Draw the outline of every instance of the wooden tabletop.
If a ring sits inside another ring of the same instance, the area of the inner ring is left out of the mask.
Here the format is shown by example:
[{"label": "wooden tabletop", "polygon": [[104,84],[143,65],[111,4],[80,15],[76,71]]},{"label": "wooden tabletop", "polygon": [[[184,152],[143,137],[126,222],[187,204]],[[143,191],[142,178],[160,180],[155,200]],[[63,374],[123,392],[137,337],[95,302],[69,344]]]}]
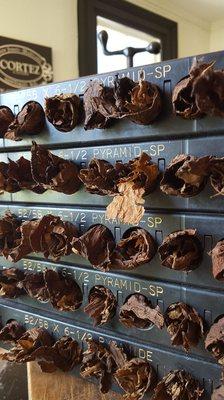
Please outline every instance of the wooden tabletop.
[{"label": "wooden tabletop", "polygon": [[29,400],[99,400],[121,400],[122,396],[112,392],[104,395],[100,393],[97,385],[88,382],[83,379],[72,376],[64,373],[58,372],[51,374],[42,373],[38,365],[34,362],[28,364],[28,378]]}]

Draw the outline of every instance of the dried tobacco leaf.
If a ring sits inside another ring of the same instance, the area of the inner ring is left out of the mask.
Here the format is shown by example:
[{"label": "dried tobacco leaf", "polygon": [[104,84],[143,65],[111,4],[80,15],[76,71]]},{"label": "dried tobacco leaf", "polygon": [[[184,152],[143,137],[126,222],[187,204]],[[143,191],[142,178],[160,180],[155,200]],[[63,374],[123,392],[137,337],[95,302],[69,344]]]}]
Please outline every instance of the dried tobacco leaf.
[{"label": "dried tobacco leaf", "polygon": [[58,131],[64,132],[68,132],[74,129],[78,123],[80,118],[81,110],[81,102],[78,96],[74,94],[62,94],[56,95],[45,99],[45,113],[48,120]]},{"label": "dried tobacco leaf", "polygon": [[87,259],[92,265],[95,268],[103,270],[107,270],[111,255],[115,247],[115,240],[111,232],[106,226],[99,224],[91,226],[83,235],[78,238],[73,238],[72,245],[72,249],[75,254],[78,254]]},{"label": "dried tobacco leaf", "polygon": [[74,311],[80,307],[82,303],[83,297],[82,292],[78,284],[73,279],[69,277],[65,277],[61,274],[52,270],[48,270],[44,272],[44,278],[47,289],[52,306],[57,309],[61,311]]},{"label": "dried tobacco leaf", "polygon": [[7,131],[9,126],[13,121],[14,119],[14,115],[10,108],[6,106],[2,105],[4,106],[0,106],[0,137],[4,137],[4,135]]},{"label": "dried tobacco leaf", "polygon": [[175,114],[180,116],[186,119],[195,119],[199,118],[203,116],[203,110],[198,107],[198,102],[196,101],[194,87],[195,81],[202,76],[204,71],[207,69],[210,64],[202,63],[198,64],[193,64],[189,72],[189,75],[181,79],[174,88],[172,98],[173,107]]},{"label": "dried tobacco leaf", "polygon": [[31,173],[31,162],[22,156],[17,161],[9,160],[8,169],[7,175],[9,180],[15,181],[18,185],[20,189],[26,189],[31,190],[36,193],[40,194],[44,193],[46,189],[41,185],[37,184],[34,180]]},{"label": "dried tobacco leaf", "polygon": [[34,252],[38,253],[42,252],[46,258],[50,257],[55,261],[59,260],[63,256],[71,254],[72,250],[71,242],[73,237],[78,235],[78,232],[75,226],[69,222],[63,222],[60,217],[49,214],[42,217],[41,219],[23,222],[20,227],[20,238],[16,240],[14,248],[9,252],[8,259],[15,262],[28,255],[29,253]]},{"label": "dried tobacco leaf", "polygon": [[172,345],[177,346],[183,346],[187,353],[191,347],[196,347],[200,339],[204,334],[204,324],[202,319],[194,308],[186,304],[181,302],[177,302],[170,305],[167,309],[165,315],[165,323],[167,327],[168,332],[171,337],[171,341]]},{"label": "dried tobacco leaf", "polygon": [[129,78],[125,77],[115,79],[114,96],[116,100],[116,105],[122,117],[126,117],[132,121],[138,124],[148,125],[152,123],[157,117],[161,113],[162,103],[160,93],[158,88],[156,85],[141,79],[136,83]]},{"label": "dried tobacco leaf", "polygon": [[210,253],[210,254],[212,258],[212,270],[214,278],[221,281],[224,281],[224,240],[220,240],[222,241],[218,241],[216,245]]},{"label": "dried tobacco leaf", "polygon": [[207,64],[207,65],[196,78],[193,83],[192,88],[192,96],[194,96],[196,105],[200,112],[212,116],[217,116],[224,117],[224,72],[221,70],[214,70],[213,68],[214,62]]},{"label": "dried tobacco leaf", "polygon": [[17,141],[22,139],[23,134],[31,135],[40,133],[43,129],[45,124],[45,114],[43,109],[41,105],[35,101],[30,101],[25,104],[9,126],[7,131],[4,136],[7,139]]},{"label": "dried tobacco leaf", "polygon": [[80,187],[81,183],[78,176],[78,168],[76,164],[71,161],[64,159],[53,154],[42,146],[37,145],[34,141],[31,148],[31,169],[33,178],[37,183],[47,189],[55,190],[55,191],[70,195],[78,191]]},{"label": "dried tobacco leaf", "polygon": [[36,299],[41,302],[48,302],[49,300],[49,293],[47,288],[46,285],[43,273],[27,273],[23,281],[22,282],[22,286],[27,293],[30,297]]},{"label": "dried tobacco leaf", "polygon": [[13,179],[9,178],[8,174],[9,168],[9,164],[4,162],[0,162],[0,194],[2,194],[5,192],[11,193],[15,193],[21,190],[19,185],[17,181]]},{"label": "dried tobacco leaf", "polygon": [[4,215],[0,220],[0,255],[4,255],[6,258],[11,248],[12,249],[14,247],[15,243],[19,236],[17,230],[21,223],[21,221],[15,216],[8,211],[4,214]]},{"label": "dried tobacco leaf", "polygon": [[202,396],[203,392],[198,381],[188,373],[183,370],[176,370],[170,372],[159,382],[154,390],[154,394],[151,400],[198,400]]},{"label": "dried tobacco leaf", "polygon": [[99,159],[94,158],[89,162],[88,168],[80,170],[79,177],[84,184],[86,189],[89,193],[101,195],[101,196],[108,195],[112,195],[117,193],[116,180],[117,176],[117,172],[113,165],[107,161]]},{"label": "dried tobacco leaf", "polygon": [[214,196],[223,195],[224,195],[224,158],[212,158],[210,162],[210,181],[211,185],[215,192]]},{"label": "dried tobacco leaf", "polygon": [[217,362],[223,366],[224,364],[224,317],[222,317],[216,322],[212,325],[207,335],[205,342],[205,348],[212,353],[213,357],[217,360]]},{"label": "dried tobacco leaf", "polygon": [[181,154],[173,158],[164,173],[164,175],[160,183],[160,189],[165,193],[169,195],[185,197],[192,197],[196,195],[202,191],[206,183],[209,174],[210,164],[210,156],[200,157],[200,158],[193,156]]},{"label": "dried tobacco leaf", "polygon": [[88,299],[89,302],[87,306],[85,306],[84,311],[86,313],[94,320],[94,326],[98,325],[102,325],[106,323],[112,319],[116,312],[117,302],[116,298],[113,293],[109,289],[105,287],[100,285],[95,285],[90,291]]},{"label": "dried tobacco leaf", "polygon": [[19,339],[16,343],[14,347],[8,352],[0,354],[0,360],[6,360],[12,362],[25,363],[32,360],[32,353],[40,347],[44,346],[51,347],[53,344],[53,339],[51,335],[44,329],[40,328],[32,328],[34,329],[27,330]]},{"label": "dried tobacco leaf", "polygon": [[51,373],[59,369],[65,372],[71,371],[75,366],[81,363],[82,355],[82,351],[76,341],[69,337],[63,336],[52,346],[42,346],[33,351],[29,357],[29,361],[37,361],[43,372]]},{"label": "dried tobacco leaf", "polygon": [[128,328],[135,327],[135,328],[146,329],[154,324],[160,329],[162,329],[164,325],[164,318],[160,310],[159,306],[153,307],[151,302],[147,298],[146,296],[137,293],[131,295],[127,298],[125,302],[120,309],[119,320],[122,324]]},{"label": "dried tobacco leaf", "polygon": [[151,365],[147,362],[142,359],[138,358],[134,358],[129,361],[126,361],[123,366],[119,367],[114,374],[114,377],[118,385],[124,390],[125,394],[123,395],[123,399],[130,400],[128,399],[136,400],[141,400],[148,389],[152,389],[155,383],[155,373]]},{"label": "dried tobacco leaf", "polygon": [[177,231],[172,233],[165,238],[158,250],[162,265],[168,268],[176,270],[185,271],[191,271],[198,267],[202,259],[202,246],[200,241],[196,235],[196,229],[186,229],[182,231]]},{"label": "dried tobacco leaf", "polygon": [[9,320],[6,324],[0,331],[0,341],[11,342],[17,342],[25,332],[25,328],[21,325],[15,320]]},{"label": "dried tobacco leaf", "polygon": [[112,375],[115,365],[113,357],[109,350],[107,350],[105,346],[91,339],[90,338],[87,342],[88,349],[83,353],[83,358],[80,370],[81,377],[94,377],[99,380],[100,390],[103,393],[107,393],[111,386]]},{"label": "dried tobacco leaf", "polygon": [[124,234],[121,240],[117,244],[113,253],[112,252],[110,269],[134,269],[143,264],[150,262],[154,256],[156,252],[157,247],[155,242],[152,236],[146,230],[142,228],[135,227],[127,230]]},{"label": "dried tobacco leaf", "polygon": [[130,171],[125,177],[121,177],[117,182],[118,194],[114,198],[107,208],[106,213],[107,218],[113,219],[117,219],[124,223],[134,224],[138,224],[144,214],[144,201],[143,196],[150,193],[154,190],[159,175],[159,171],[157,165],[151,162],[151,157],[143,152],[140,157],[130,161],[125,167]]},{"label": "dried tobacco leaf", "polygon": [[217,389],[216,388],[213,392],[211,398],[211,400],[224,400],[224,385],[219,386]]},{"label": "dried tobacco leaf", "polygon": [[85,116],[84,129],[87,130],[96,128],[101,129],[105,128],[109,125],[111,118],[117,118],[118,114],[118,111],[115,105],[115,101],[114,97],[113,88],[105,87],[104,88],[103,84],[96,80],[90,82],[84,94],[84,99],[83,97],[84,104]]},{"label": "dried tobacco leaf", "polygon": [[25,274],[23,271],[16,268],[7,268],[9,269],[4,269],[0,271],[0,297],[7,298],[16,298],[24,294],[24,291],[21,285],[21,281],[25,278]]}]

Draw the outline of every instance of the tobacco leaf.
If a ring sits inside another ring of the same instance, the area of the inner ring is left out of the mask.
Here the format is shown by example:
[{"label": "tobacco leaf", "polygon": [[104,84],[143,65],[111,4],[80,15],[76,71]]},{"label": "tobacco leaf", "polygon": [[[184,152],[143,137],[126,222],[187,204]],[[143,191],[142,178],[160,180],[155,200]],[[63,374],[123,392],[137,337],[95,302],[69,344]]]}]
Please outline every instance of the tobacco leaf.
[{"label": "tobacco leaf", "polygon": [[151,302],[143,295],[135,293],[131,295],[126,299],[125,303],[121,306],[119,316],[119,320],[122,324],[128,328],[132,328],[133,327],[137,328],[146,329],[150,327],[150,326],[154,324],[160,329],[164,326],[164,318],[160,310],[159,306],[153,307]]},{"label": "tobacco leaf", "polygon": [[45,302],[49,301],[49,293],[45,283],[44,274],[42,273],[27,273],[22,283],[22,285],[27,294],[32,298],[36,299],[41,302]]},{"label": "tobacco leaf", "polygon": [[84,104],[85,116],[84,129],[87,130],[96,128],[101,129],[106,128],[110,123],[112,118],[118,118],[118,111],[115,105],[115,100],[113,90],[113,88],[105,87],[98,81],[95,80],[90,82],[84,94],[84,99],[83,97]]},{"label": "tobacco leaf", "polygon": [[217,116],[224,117],[224,72],[221,70],[214,70],[213,68],[214,62],[207,64],[207,67],[202,70],[201,74],[197,76],[193,83],[192,88],[192,94],[195,98],[195,102],[200,112],[206,114],[210,116]]},{"label": "tobacco leaf", "polygon": [[44,346],[51,347],[53,344],[53,339],[51,335],[44,329],[40,328],[32,328],[34,329],[27,330],[17,341],[14,347],[8,352],[0,354],[0,360],[6,360],[12,362],[25,363],[32,360],[32,353],[40,347]]},{"label": "tobacco leaf", "polygon": [[5,256],[9,261],[16,262],[25,257],[32,252],[32,250],[29,239],[32,231],[35,230],[36,225],[36,221],[24,221],[17,229],[18,238],[15,240],[13,248],[10,249]]},{"label": "tobacco leaf", "polygon": [[111,256],[111,262],[110,269],[134,269],[143,264],[150,262],[154,256],[156,252],[157,247],[155,242],[152,236],[146,230],[142,228],[135,227],[127,230],[124,234],[122,238],[116,246],[114,251]]},{"label": "tobacco leaf", "polygon": [[189,72],[189,75],[181,79],[174,88],[172,96],[173,109],[175,114],[180,116],[185,119],[195,119],[200,118],[204,115],[203,110],[199,109],[198,105],[196,101],[194,90],[193,91],[194,84],[197,78],[200,77],[210,64],[202,63],[199,63],[192,65],[192,66]]},{"label": "tobacco leaf", "polygon": [[0,163],[0,194],[2,194],[5,192],[11,193],[15,193],[21,190],[19,185],[17,181],[13,179],[9,178],[8,174],[9,168],[9,163],[1,162]]},{"label": "tobacco leaf", "polygon": [[96,285],[91,289],[89,294],[87,307],[86,305],[83,312],[87,313],[94,321],[94,326],[101,325],[105,324],[112,319],[116,312],[117,301],[113,293],[109,289],[105,287],[100,285]]},{"label": "tobacco leaf", "polygon": [[224,158],[215,158],[215,157],[211,159],[210,164],[210,183],[215,192],[214,197],[220,195],[224,195]]},{"label": "tobacco leaf", "polygon": [[116,101],[116,105],[121,115],[120,117],[126,117],[132,121],[138,124],[148,125],[152,123],[157,117],[160,114],[162,106],[161,98],[159,90],[156,85],[141,79],[136,83],[129,78],[125,77],[115,79],[114,92],[114,96]]},{"label": "tobacco leaf", "polygon": [[22,140],[22,136],[25,134],[31,135],[40,133],[43,129],[45,125],[45,114],[43,109],[41,105],[35,101],[28,101],[22,108],[8,127],[8,129],[4,136],[7,139],[13,140],[15,141]]},{"label": "tobacco leaf", "polygon": [[80,307],[82,303],[83,297],[82,292],[78,284],[73,279],[69,277],[65,277],[60,273],[56,272],[52,270],[48,270],[44,272],[44,278],[47,290],[49,294],[50,301],[53,307],[61,311],[74,311]]},{"label": "tobacco leaf", "polygon": [[165,315],[165,322],[168,332],[171,337],[171,341],[172,345],[177,346],[183,346],[187,353],[191,347],[196,347],[200,339],[204,334],[204,324],[202,319],[194,308],[186,304],[181,302],[177,302],[170,305],[167,309]]},{"label": "tobacco leaf", "polygon": [[216,245],[213,249],[209,254],[211,255],[212,259],[212,270],[214,278],[221,281],[224,281],[224,240],[220,240],[222,241],[218,241]]},{"label": "tobacco leaf", "polygon": [[14,247],[15,243],[19,236],[17,230],[18,227],[20,226],[21,222],[15,215],[11,214],[8,210],[0,220],[0,255],[5,255],[3,256],[7,257],[9,251]]},{"label": "tobacco leaf", "polygon": [[114,198],[107,208],[106,213],[107,218],[112,219],[117,219],[124,223],[134,224],[138,224],[144,214],[144,201],[143,196],[147,195],[153,191],[156,185],[159,174],[158,168],[156,164],[151,163],[151,157],[143,152],[140,157],[130,161],[126,166],[126,170],[131,171],[125,176],[120,178],[117,182],[118,194]]},{"label": "tobacco leaf", "polygon": [[33,178],[38,184],[42,186],[46,189],[49,189],[66,194],[72,194],[78,191],[80,187],[81,183],[78,176],[79,171],[77,165],[71,161],[64,159],[53,154],[42,146],[37,145],[34,141],[31,148],[31,170]]},{"label": "tobacco leaf", "polygon": [[114,360],[110,351],[106,349],[107,348],[100,343],[98,343],[94,340],[90,339],[87,342],[88,349],[83,353],[83,358],[80,370],[81,377],[96,377],[99,381],[100,391],[103,393],[107,393],[111,386],[112,375],[115,365]]},{"label": "tobacco leaf", "polygon": [[4,106],[0,106],[0,137],[2,137],[3,138],[5,133],[7,132],[9,125],[13,122],[14,118],[14,114],[13,113],[9,107],[2,105]]},{"label": "tobacco leaf", "polygon": [[127,354],[124,351],[123,347],[118,346],[116,342],[114,341],[110,341],[109,344],[109,350],[113,358],[116,368],[122,368],[128,360]]},{"label": "tobacco leaf", "polygon": [[0,341],[11,342],[17,342],[25,332],[25,328],[21,325],[15,320],[10,320],[10,321],[6,323],[6,324],[0,331]]},{"label": "tobacco leaf", "polygon": [[107,161],[99,159],[93,158],[90,162],[87,168],[80,170],[79,176],[80,180],[84,183],[86,189],[89,193],[101,195],[101,196],[108,195],[114,195],[117,191],[116,180],[118,175],[116,170],[114,166]]},{"label": "tobacco leaf", "polygon": [[203,189],[206,184],[207,180],[210,170],[210,156],[200,157],[200,158],[193,156],[181,154],[173,158],[170,163],[165,170],[163,177],[160,183],[160,189],[165,193],[169,195],[185,197],[192,197],[200,193]]},{"label": "tobacco leaf", "polygon": [[42,346],[33,351],[30,357],[29,356],[29,361],[37,361],[43,372],[51,373],[59,369],[65,372],[71,371],[75,366],[81,363],[82,355],[82,351],[76,341],[69,337],[65,336],[56,341],[53,346]]},{"label": "tobacco leaf", "polygon": [[75,254],[78,254],[85,258],[91,263],[93,267],[102,270],[107,270],[111,255],[115,247],[115,241],[111,231],[105,226],[100,224],[98,224],[91,227],[82,235],[78,238],[73,238],[72,245],[72,249]]},{"label": "tobacco leaf", "polygon": [[186,229],[182,231],[177,231],[172,233],[165,238],[158,250],[162,265],[168,268],[176,270],[185,271],[191,271],[198,267],[202,259],[202,246],[200,241],[196,235],[196,229]]},{"label": "tobacco leaf", "polygon": [[224,400],[224,385],[219,386],[217,389],[216,388],[213,392],[211,398],[211,400]]},{"label": "tobacco leaf", "polygon": [[147,362],[138,358],[134,358],[129,361],[126,361],[123,366],[119,367],[114,373],[114,377],[118,385],[124,390],[125,394],[123,395],[123,399],[130,400],[128,399],[136,400],[141,400],[148,389],[152,389],[155,383],[155,373],[151,365]]},{"label": "tobacco leaf", "polygon": [[170,372],[159,382],[154,390],[154,394],[151,400],[197,400],[201,397],[203,393],[203,389],[201,389],[198,381],[188,373],[183,370],[176,370]]},{"label": "tobacco leaf", "polygon": [[220,318],[219,320],[212,325],[207,335],[205,342],[205,348],[212,353],[213,357],[217,360],[217,362],[223,366],[224,364],[224,318]]},{"label": "tobacco leaf", "polygon": [[21,285],[21,281],[25,278],[25,274],[23,271],[16,268],[7,268],[9,269],[4,269],[0,271],[0,297],[7,298],[16,298],[24,294],[24,291]]},{"label": "tobacco leaf", "polygon": [[64,132],[68,132],[74,129],[78,123],[80,118],[81,112],[81,102],[78,96],[74,94],[62,94],[56,95],[45,99],[45,113],[48,120],[58,131]]},{"label": "tobacco leaf", "polygon": [[40,194],[44,193],[46,189],[41,185],[37,184],[33,178],[31,172],[31,162],[22,156],[17,161],[9,160],[8,169],[8,173],[7,171],[8,178],[10,181],[14,181],[18,184],[19,188],[23,190],[26,189],[31,190],[36,193]]}]

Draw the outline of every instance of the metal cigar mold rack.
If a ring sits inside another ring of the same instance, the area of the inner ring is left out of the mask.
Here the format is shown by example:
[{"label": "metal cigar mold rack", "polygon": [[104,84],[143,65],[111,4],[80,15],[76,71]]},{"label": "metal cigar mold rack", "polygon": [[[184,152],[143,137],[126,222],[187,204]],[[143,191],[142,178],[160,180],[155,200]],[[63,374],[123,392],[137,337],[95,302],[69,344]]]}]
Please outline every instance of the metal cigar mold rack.
[{"label": "metal cigar mold rack", "polygon": [[[208,329],[224,312],[224,289],[223,282],[215,279],[212,274],[212,265],[211,258],[208,254],[223,237],[224,217],[224,204],[222,195],[215,197],[210,185],[206,185],[202,192],[196,196],[188,198],[171,196],[162,193],[158,187],[154,192],[145,198],[145,213],[139,225],[150,233],[160,245],[166,236],[174,231],[195,228],[203,245],[203,259],[199,267],[189,273],[162,267],[158,254],[147,264],[130,271],[114,270],[105,272],[95,269],[83,258],[74,254],[64,257],[58,262],[48,261],[37,254],[31,255],[14,264],[1,257],[1,270],[14,266],[24,271],[43,272],[46,268],[61,271],[63,275],[74,278],[83,291],[83,302],[81,307],[74,312],[57,311],[47,302],[39,302],[25,295],[14,299],[0,299],[0,316],[3,327],[8,320],[15,319],[28,329],[35,327],[44,327],[57,338],[66,335],[84,344],[86,338],[95,338],[102,343],[108,343],[111,339],[124,346],[131,355],[144,359],[152,364],[160,381],[171,370],[185,370],[198,379],[204,391],[201,399],[209,400],[214,389],[220,385],[221,367],[205,348],[204,339],[186,353],[182,346],[172,346],[166,327],[160,330],[153,325],[148,329],[126,328],[118,320],[119,309],[130,294],[137,293],[146,296],[154,306],[158,305],[163,314],[169,305],[176,302],[183,302],[195,308],[205,321]],[[121,77],[128,77],[137,82],[143,73],[145,79],[158,86],[162,95],[162,112],[154,123],[146,126],[135,124],[127,120],[121,120],[106,129],[96,129],[85,132],[82,123],[69,133],[60,133],[47,120],[45,130],[37,135],[27,136],[17,142],[1,138],[1,161],[16,160],[22,155],[30,159],[30,147],[33,140],[45,146],[55,154],[72,161],[84,168],[93,157],[106,160],[113,164],[118,160],[125,162],[139,156],[144,150],[152,159],[162,172],[174,157],[179,154],[189,154],[195,156],[213,155],[219,157],[224,157],[224,119],[219,117],[208,117],[192,120],[186,120],[173,114],[171,98],[173,89],[182,78],[187,76],[192,65],[197,60],[208,62],[215,61],[215,69],[224,69],[224,52],[218,52],[194,57],[189,57],[105,74],[6,93],[0,94],[0,104],[8,106],[16,114],[26,102],[33,100],[38,102],[44,107],[45,98],[58,94],[75,93],[81,98],[90,79],[99,79],[106,86],[111,86],[117,73]],[[24,190],[14,193],[3,193],[0,198],[0,212],[2,216],[8,210],[24,220],[39,218],[49,213],[60,216],[63,220],[73,222],[84,232],[93,224],[102,224],[109,227],[118,242],[129,226],[105,217],[105,208],[109,203],[109,197],[87,193],[83,187],[73,195],[67,195],[48,190],[43,195]],[[82,311],[88,302],[89,292],[94,285],[102,285],[110,289],[117,299],[117,314],[106,324],[95,328],[90,317]],[[148,394],[143,398],[150,398]],[[113,390],[119,390],[117,386]]]}]

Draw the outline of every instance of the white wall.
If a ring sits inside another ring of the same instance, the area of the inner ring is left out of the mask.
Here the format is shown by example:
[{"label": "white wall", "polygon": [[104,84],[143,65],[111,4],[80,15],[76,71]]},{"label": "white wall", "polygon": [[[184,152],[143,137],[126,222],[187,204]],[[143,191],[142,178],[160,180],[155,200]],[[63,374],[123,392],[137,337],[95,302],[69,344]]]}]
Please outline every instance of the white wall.
[{"label": "white wall", "polygon": [[195,17],[192,9],[192,15],[180,8],[174,7],[170,1],[166,0],[138,0],[136,4],[136,0],[125,0],[165,17],[170,19],[178,23],[178,56],[182,57],[194,55],[206,52],[208,52],[210,48],[210,24],[202,19]]},{"label": "white wall", "polygon": [[54,81],[70,79],[78,76],[78,44],[77,21],[77,0],[0,0],[0,35],[8,37],[22,40],[52,47],[53,51]]},{"label": "white wall", "polygon": [[224,48],[224,19],[223,19],[216,22],[212,23],[211,27],[210,46],[210,51],[216,51],[223,50]]}]

